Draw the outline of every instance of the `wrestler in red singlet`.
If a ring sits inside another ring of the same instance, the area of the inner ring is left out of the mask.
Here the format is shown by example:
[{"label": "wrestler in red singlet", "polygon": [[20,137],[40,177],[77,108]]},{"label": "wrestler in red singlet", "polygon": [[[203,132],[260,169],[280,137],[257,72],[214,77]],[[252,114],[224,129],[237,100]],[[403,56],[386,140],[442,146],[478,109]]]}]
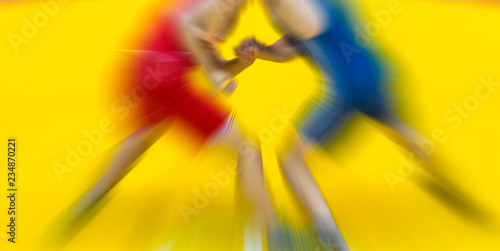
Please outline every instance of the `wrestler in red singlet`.
[{"label": "wrestler in red singlet", "polygon": [[144,43],[140,49],[144,53],[133,63],[135,69],[133,73],[134,85],[147,85],[157,81],[150,76],[152,71],[161,73],[161,82],[156,87],[149,91],[146,100],[140,104],[139,120],[144,120],[151,125],[155,124],[166,118],[173,116],[182,120],[197,130],[199,135],[205,139],[226,121],[230,113],[230,109],[214,102],[211,96],[194,89],[192,80],[188,78],[192,68],[198,64],[183,42],[182,19],[188,11],[204,2],[204,0],[183,0],[169,5],[167,9],[161,12],[156,23],[148,33]]}]

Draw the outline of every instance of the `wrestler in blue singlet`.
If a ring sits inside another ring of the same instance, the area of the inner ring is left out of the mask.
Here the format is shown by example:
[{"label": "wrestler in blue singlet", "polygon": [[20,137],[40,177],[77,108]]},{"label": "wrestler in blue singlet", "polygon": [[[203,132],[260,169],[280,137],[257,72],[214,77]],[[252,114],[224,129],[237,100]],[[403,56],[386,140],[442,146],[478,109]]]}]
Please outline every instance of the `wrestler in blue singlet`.
[{"label": "wrestler in blue singlet", "polygon": [[352,22],[347,15],[347,11],[342,3],[325,0],[315,0],[328,17],[325,30],[319,35],[310,39],[303,40],[295,39],[289,36],[289,40],[297,47],[298,51],[310,60],[319,70],[323,76],[325,83],[317,100],[307,108],[298,126],[299,130],[307,139],[320,144],[326,144],[330,142],[348,116],[355,110],[359,111],[376,120],[382,121],[390,115],[383,89],[381,85],[384,81],[383,65],[376,59],[376,55],[367,48],[363,48],[356,40]]}]

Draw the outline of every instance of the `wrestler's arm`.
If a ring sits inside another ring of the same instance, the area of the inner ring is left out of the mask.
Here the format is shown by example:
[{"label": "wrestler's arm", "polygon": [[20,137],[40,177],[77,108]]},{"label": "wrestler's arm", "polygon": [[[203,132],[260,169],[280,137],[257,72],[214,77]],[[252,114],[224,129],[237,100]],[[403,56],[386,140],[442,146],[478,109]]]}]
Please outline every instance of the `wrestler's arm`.
[{"label": "wrestler's arm", "polygon": [[222,26],[221,22],[225,22],[225,18],[219,18],[218,14],[213,6],[208,3],[201,6],[183,19],[183,26],[185,33],[185,40],[188,47],[194,54],[196,58],[205,69],[209,75],[215,75],[214,84],[219,85],[226,80],[231,78],[237,75],[253,63],[254,61],[237,58],[227,61],[220,58],[217,52],[216,46],[224,41],[215,35],[215,31],[218,27]]},{"label": "wrestler's arm", "polygon": [[270,46],[266,46],[259,50],[255,50],[254,53],[255,58],[268,61],[277,62],[285,62],[291,60],[299,55],[299,54],[294,45],[290,43],[289,39],[285,36]]}]

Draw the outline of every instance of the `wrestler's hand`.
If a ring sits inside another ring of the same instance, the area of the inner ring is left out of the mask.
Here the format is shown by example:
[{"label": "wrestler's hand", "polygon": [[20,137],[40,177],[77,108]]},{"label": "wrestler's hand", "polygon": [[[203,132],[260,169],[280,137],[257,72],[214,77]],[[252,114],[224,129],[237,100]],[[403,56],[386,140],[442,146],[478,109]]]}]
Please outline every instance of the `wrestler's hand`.
[{"label": "wrestler's hand", "polygon": [[239,84],[235,81],[234,80],[230,80],[229,83],[222,88],[221,91],[222,92],[228,95],[232,95],[236,89],[238,85]]},{"label": "wrestler's hand", "polygon": [[259,42],[252,38],[251,39],[247,39],[244,41],[242,43],[239,47],[234,50],[236,54],[240,59],[252,62],[256,59],[259,53],[264,49],[265,45]]},{"label": "wrestler's hand", "polygon": [[225,93],[229,95],[230,95],[234,92],[237,87],[237,82],[235,82],[232,78],[231,74],[225,71],[221,70],[212,70],[214,71],[209,71],[208,73],[210,80],[214,85],[216,87],[216,91],[219,92]]}]

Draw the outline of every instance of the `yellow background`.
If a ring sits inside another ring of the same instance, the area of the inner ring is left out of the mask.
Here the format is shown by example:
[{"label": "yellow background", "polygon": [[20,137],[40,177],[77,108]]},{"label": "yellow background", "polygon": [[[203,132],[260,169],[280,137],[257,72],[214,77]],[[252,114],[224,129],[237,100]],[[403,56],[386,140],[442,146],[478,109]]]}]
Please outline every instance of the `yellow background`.
[{"label": "yellow background", "polygon": [[[159,1],[110,1],[75,0],[60,5],[60,9],[37,34],[15,52],[7,37],[10,32],[21,34],[23,16],[29,19],[42,10],[36,1],[0,4],[0,66],[1,138],[7,147],[7,137],[16,137],[18,141],[18,201],[17,244],[6,242],[7,198],[0,199],[0,250],[37,250],[37,241],[56,217],[90,186],[108,149],[126,135],[127,131],[110,109],[109,86],[113,84],[113,75],[109,73],[120,61],[118,50],[126,48],[143,27],[145,18]],[[443,118],[444,112],[473,94],[479,83],[478,77],[492,75],[494,80],[500,81],[500,36],[498,32],[500,5],[480,2],[462,2],[412,1],[402,0],[403,12],[393,16],[391,21],[374,39],[384,45],[384,52],[390,56],[394,66],[394,95],[398,103],[396,109],[409,124],[428,136],[436,127],[445,129],[449,138],[445,143],[437,145],[436,153],[445,158],[450,176],[496,217],[500,211],[499,193],[500,161],[498,155],[500,93],[494,92],[456,131]],[[397,173],[401,153],[396,145],[378,133],[376,129],[364,120],[358,119],[339,149],[321,151],[311,156],[307,160],[324,193],[349,246],[355,251],[390,250],[500,250],[500,238],[496,229],[485,230],[462,219],[426,193],[409,179],[396,185],[396,190],[392,192],[384,177],[385,172]],[[234,220],[233,185],[226,188],[189,224],[184,223],[177,207],[181,203],[189,204],[194,195],[193,189],[202,187],[211,181],[208,172],[221,170],[237,156],[228,149],[204,150],[195,156],[178,146],[179,137],[170,132],[151,149],[148,155],[120,184],[113,197],[80,232],[65,246],[63,250],[153,250],[170,243],[173,250],[242,250],[241,231]],[[302,59],[285,64],[258,62],[237,78],[240,84],[235,94],[228,100],[238,111],[239,122],[250,132],[255,133],[268,126],[274,109],[296,111],[318,86],[317,75]],[[235,32],[221,49],[225,58],[232,58],[232,49],[246,37],[253,35],[269,44],[281,36],[269,25],[259,1],[251,1],[242,15]],[[85,138],[81,131],[96,129],[103,118],[110,118],[117,129],[104,137],[104,141],[59,181],[53,169],[54,161],[65,163],[67,146],[74,147]],[[296,205],[285,193],[273,149],[267,146],[263,152],[266,174],[279,210],[297,216],[291,208]],[[363,20],[359,26],[376,21],[371,12],[387,9],[387,0],[366,0],[357,8]],[[7,165],[1,171],[0,189],[7,188]]]}]

